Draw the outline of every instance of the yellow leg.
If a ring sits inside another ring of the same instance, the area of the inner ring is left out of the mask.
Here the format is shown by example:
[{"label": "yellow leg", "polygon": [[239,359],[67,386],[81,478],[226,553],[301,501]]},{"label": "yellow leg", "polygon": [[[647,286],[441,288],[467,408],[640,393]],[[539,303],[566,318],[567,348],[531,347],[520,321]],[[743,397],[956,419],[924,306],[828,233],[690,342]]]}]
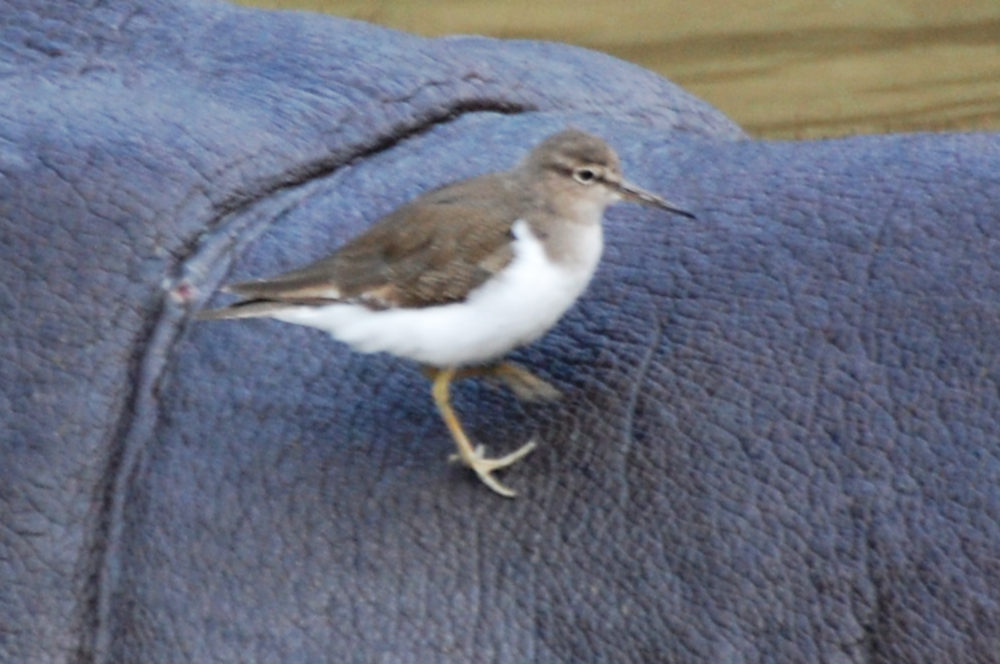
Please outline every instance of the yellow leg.
[{"label": "yellow leg", "polygon": [[532,373],[527,369],[515,363],[509,362],[503,362],[485,368],[485,374],[494,376],[504,382],[511,391],[522,401],[554,401],[560,398],[561,394],[557,388]]},{"label": "yellow leg", "polygon": [[485,449],[481,446],[473,446],[467,437],[450,403],[450,384],[456,374],[456,368],[432,369],[432,394],[436,405],[458,448],[457,458],[476,473],[482,482],[499,494],[508,497],[516,496],[515,492],[502,484],[491,475],[493,471],[511,465],[525,456],[535,448],[536,444],[532,440],[512,453],[495,459],[485,457]]},{"label": "yellow leg", "polygon": [[[521,365],[511,362],[500,362],[493,364],[478,366],[462,367],[454,370],[453,380],[462,380],[468,378],[479,377],[494,378],[503,382],[521,401],[554,401],[559,399],[561,395],[558,389],[543,379],[535,375]],[[423,367],[424,373],[432,380],[437,376],[440,370],[432,367]]]}]

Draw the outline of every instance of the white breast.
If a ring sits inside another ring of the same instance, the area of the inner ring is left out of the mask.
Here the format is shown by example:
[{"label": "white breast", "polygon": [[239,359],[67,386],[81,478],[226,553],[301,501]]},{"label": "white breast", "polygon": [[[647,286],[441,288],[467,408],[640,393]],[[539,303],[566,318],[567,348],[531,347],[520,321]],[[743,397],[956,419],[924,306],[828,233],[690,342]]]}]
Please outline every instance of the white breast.
[{"label": "white breast", "polygon": [[372,311],[360,305],[336,304],[319,307],[298,307],[273,313],[273,318],[322,329],[361,352],[387,352],[433,366],[442,367],[482,363],[498,358],[514,348],[532,342],[550,329],[583,292],[595,271],[603,246],[601,224],[590,224],[579,229],[584,249],[581,253],[582,259],[570,265],[553,263],[546,255],[542,244],[522,219],[513,224],[514,258],[506,268],[470,294],[464,302],[424,308]]}]

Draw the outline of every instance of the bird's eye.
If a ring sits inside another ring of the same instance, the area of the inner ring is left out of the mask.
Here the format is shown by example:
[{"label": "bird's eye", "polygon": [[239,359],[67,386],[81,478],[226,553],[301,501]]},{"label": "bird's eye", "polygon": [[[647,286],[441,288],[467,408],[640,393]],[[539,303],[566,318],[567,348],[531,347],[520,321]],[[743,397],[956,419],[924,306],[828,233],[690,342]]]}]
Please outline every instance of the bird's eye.
[{"label": "bird's eye", "polygon": [[593,169],[584,167],[573,170],[573,178],[581,184],[592,184],[597,178],[597,174]]}]

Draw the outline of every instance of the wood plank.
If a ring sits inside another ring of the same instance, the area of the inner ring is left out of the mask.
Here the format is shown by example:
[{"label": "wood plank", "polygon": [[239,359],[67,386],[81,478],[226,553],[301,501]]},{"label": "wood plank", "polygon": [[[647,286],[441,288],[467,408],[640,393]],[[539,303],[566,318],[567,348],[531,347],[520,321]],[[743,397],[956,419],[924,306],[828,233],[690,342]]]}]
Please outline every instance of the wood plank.
[{"label": "wood plank", "polygon": [[612,3],[559,0],[517,0],[500,3],[478,0],[429,3],[416,0],[365,2],[342,0],[244,0],[258,6],[311,9],[364,20],[424,35],[469,34],[562,41],[600,50],[657,71],[723,110],[753,135],[771,138],[792,138],[925,130],[1000,129],[1000,1],[968,0],[947,3],[936,0],[844,0],[827,2],[816,0],[733,0],[705,3],[671,0],[637,3]]}]

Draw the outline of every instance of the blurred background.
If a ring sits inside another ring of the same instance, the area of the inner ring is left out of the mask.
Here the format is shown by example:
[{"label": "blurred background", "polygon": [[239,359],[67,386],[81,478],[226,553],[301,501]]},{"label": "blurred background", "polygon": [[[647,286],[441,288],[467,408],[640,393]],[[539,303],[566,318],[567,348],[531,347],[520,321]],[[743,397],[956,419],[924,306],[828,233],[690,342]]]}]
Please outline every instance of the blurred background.
[{"label": "blurred background", "polygon": [[752,135],[769,138],[827,137],[864,133],[934,130],[1000,129],[1000,0],[717,0],[706,2],[683,0],[651,0],[632,2],[585,0],[458,0],[431,2],[424,0],[242,0],[242,4],[271,8],[312,10],[359,19],[422,35],[467,34],[560,41],[599,50],[658,72],[724,111]]}]

